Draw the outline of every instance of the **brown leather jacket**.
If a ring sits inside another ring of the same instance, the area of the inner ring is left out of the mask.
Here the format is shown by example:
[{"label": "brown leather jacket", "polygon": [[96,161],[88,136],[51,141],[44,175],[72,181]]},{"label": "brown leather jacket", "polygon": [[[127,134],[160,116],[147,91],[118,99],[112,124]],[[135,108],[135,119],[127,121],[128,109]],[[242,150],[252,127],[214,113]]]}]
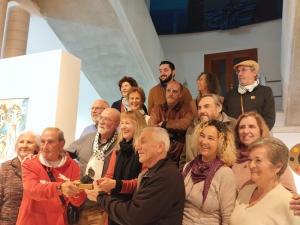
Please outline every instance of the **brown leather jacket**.
[{"label": "brown leather jacket", "polygon": [[160,126],[164,128],[168,131],[170,137],[171,143],[170,150],[169,148],[168,156],[176,162],[178,163],[183,149],[185,144],[185,136],[187,129],[191,124],[193,120],[193,115],[190,106],[187,104],[183,104],[179,102],[173,108],[169,108],[167,104],[158,105],[153,108],[148,124],[151,126]]}]

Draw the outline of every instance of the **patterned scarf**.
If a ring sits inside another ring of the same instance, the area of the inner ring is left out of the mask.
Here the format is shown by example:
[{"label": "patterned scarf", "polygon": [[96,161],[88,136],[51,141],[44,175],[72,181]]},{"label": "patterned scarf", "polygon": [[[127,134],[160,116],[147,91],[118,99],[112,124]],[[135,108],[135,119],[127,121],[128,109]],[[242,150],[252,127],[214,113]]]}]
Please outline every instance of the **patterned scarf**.
[{"label": "patterned scarf", "polygon": [[241,145],[238,151],[238,155],[237,162],[238,164],[243,163],[249,160],[249,152],[247,148],[248,147],[246,147],[243,145]]},{"label": "patterned scarf", "polygon": [[183,172],[183,176],[186,177],[190,170],[191,172],[191,177],[194,184],[204,181],[204,185],[202,193],[203,198],[202,205],[203,205],[206,199],[209,189],[211,183],[214,176],[218,169],[222,167],[224,164],[221,160],[217,159],[212,160],[214,161],[204,162],[202,160],[201,155],[199,155],[187,165]]},{"label": "patterned scarf", "polygon": [[90,159],[87,165],[85,174],[87,175],[94,180],[100,179],[102,176],[102,174],[104,163],[105,158],[112,152],[113,148],[111,148],[117,139],[118,135],[117,130],[112,137],[104,144],[99,145],[100,139],[100,133],[97,133],[94,140],[93,147],[93,154]]}]

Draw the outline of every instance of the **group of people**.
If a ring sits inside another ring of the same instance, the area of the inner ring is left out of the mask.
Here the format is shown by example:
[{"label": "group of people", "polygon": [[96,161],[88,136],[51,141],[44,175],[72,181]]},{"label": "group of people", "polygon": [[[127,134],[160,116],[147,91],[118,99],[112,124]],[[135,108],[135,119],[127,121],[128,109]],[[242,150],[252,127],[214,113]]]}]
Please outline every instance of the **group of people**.
[{"label": "group of people", "polygon": [[297,192],[292,174],[287,164],[288,158],[288,148],[281,140],[271,137],[270,130],[275,124],[275,110],[272,90],[268,87],[260,85],[258,79],[259,65],[256,61],[246,60],[234,66],[239,82],[239,86],[233,89],[224,97],[220,95],[220,85],[216,75],[209,73],[201,73],[197,79],[199,94],[194,100],[188,89],[174,79],[176,73],[174,64],[169,61],[162,61],[159,68],[161,82],[150,90],[148,98],[148,109],[145,105],[145,94],[143,90],[132,77],[126,76],[120,80],[119,86],[122,97],[110,106],[106,100],[96,100],[91,107],[91,117],[94,123],[85,128],[80,138],[64,149],[64,134],[59,128],[47,127],[40,136],[32,132],[22,133],[17,140],[16,147],[17,157],[2,164],[0,172],[0,224],[37,225],[68,225],[66,206],[71,204],[80,208],[80,216],[77,225],[142,225],[159,224],[174,225],[211,224],[236,225],[240,224],[293,225],[300,224],[300,197]]}]

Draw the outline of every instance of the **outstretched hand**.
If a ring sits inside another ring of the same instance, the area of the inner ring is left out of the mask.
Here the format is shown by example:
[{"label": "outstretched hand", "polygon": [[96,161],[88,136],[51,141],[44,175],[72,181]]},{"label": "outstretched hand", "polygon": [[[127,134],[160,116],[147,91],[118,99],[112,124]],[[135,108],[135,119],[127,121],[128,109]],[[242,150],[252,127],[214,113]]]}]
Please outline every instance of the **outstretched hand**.
[{"label": "outstretched hand", "polygon": [[62,194],[68,197],[72,197],[79,194],[81,191],[73,182],[69,181],[65,181],[65,182],[61,184],[61,190]]},{"label": "outstretched hand", "polygon": [[102,191],[109,193],[112,192],[110,191],[116,187],[116,180],[105,177],[102,178],[98,180],[97,179],[97,184],[101,190]]}]

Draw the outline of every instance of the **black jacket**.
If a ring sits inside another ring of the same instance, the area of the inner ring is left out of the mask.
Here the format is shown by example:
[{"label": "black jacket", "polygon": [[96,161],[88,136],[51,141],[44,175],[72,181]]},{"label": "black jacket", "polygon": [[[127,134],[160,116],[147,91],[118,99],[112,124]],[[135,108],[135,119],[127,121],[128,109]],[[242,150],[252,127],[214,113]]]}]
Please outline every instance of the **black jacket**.
[{"label": "black jacket", "polygon": [[101,194],[98,196],[97,200],[100,205],[109,215],[114,221],[124,225],[181,225],[182,221],[185,197],[185,191],[183,179],[175,163],[168,159],[162,159],[155,166],[151,168],[143,175],[138,189],[133,196],[132,200],[127,202],[112,199],[109,195]]},{"label": "black jacket", "polygon": [[232,117],[237,118],[242,114],[241,99],[242,97],[244,112],[255,111],[259,113],[264,119],[270,130],[273,128],[275,121],[275,107],[273,93],[271,88],[267,86],[258,85],[252,92],[247,92],[243,94],[238,93],[237,88],[230,90],[224,100],[224,105],[223,109],[227,115]]}]

